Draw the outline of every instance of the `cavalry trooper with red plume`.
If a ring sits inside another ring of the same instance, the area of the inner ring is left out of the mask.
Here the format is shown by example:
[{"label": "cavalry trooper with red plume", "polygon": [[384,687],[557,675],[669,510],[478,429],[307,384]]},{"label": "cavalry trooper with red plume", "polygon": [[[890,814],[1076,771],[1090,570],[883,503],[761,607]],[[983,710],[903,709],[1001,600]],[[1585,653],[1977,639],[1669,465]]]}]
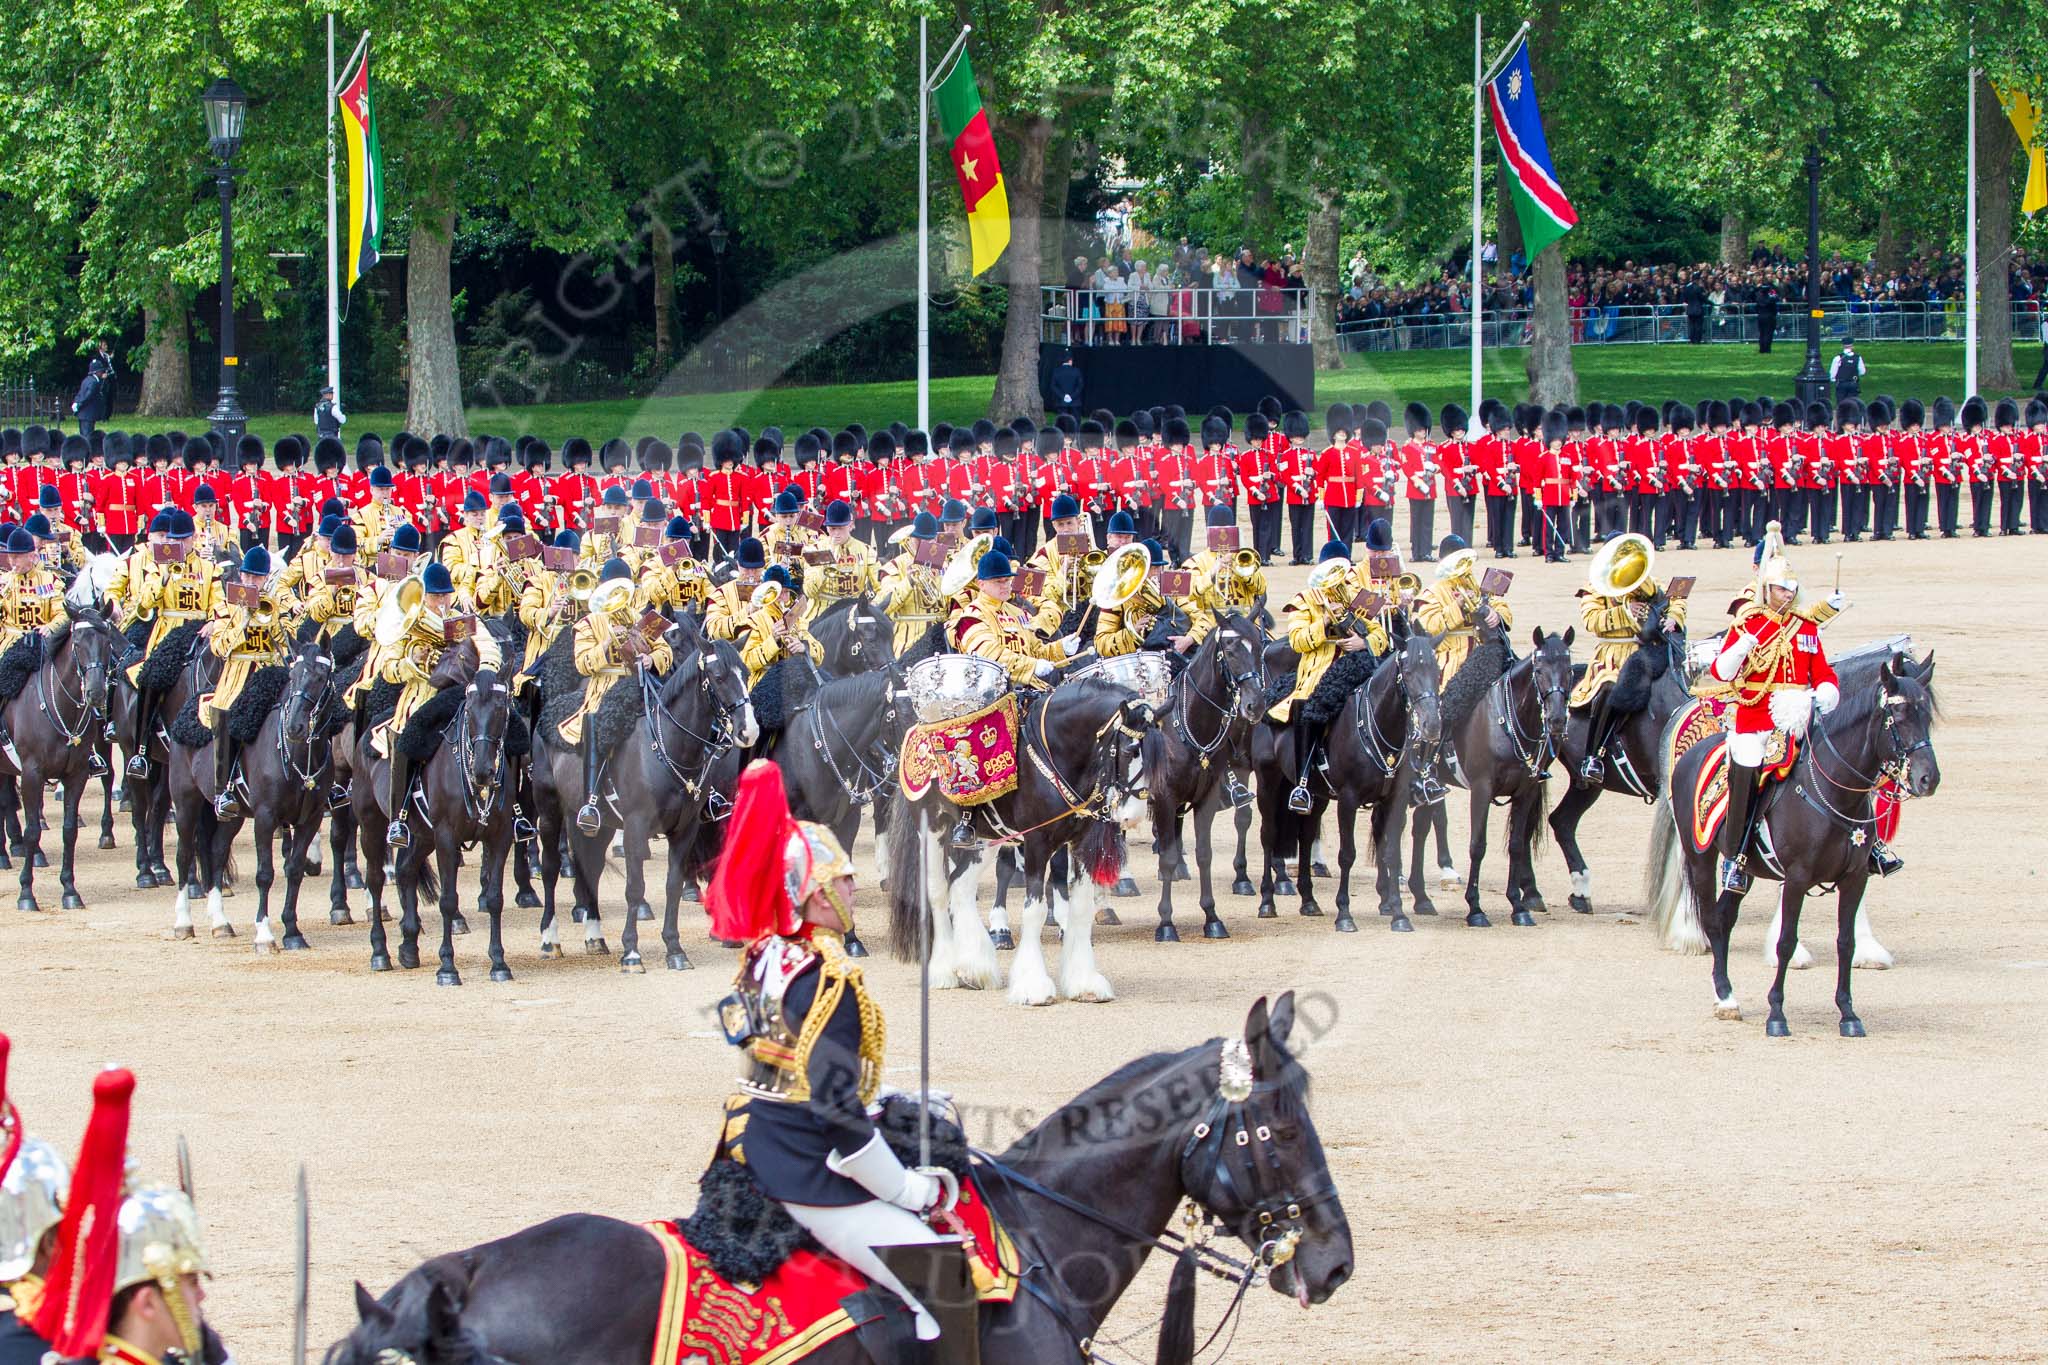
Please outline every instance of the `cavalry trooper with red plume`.
[{"label": "cavalry trooper with red plume", "polygon": [[114,1362],[120,1365],[216,1365],[229,1359],[224,1346],[203,1319],[203,1277],[211,1274],[190,1194],[176,1188],[135,1183],[125,1171],[130,1102],[135,1082],[130,1071],[110,1067],[94,1081],[94,1105],[70,1187],[50,1275],[32,1325],[57,1360]]},{"label": "cavalry trooper with red plume", "polygon": [[40,1365],[51,1343],[32,1327],[41,1305],[63,1215],[63,1200],[72,1175],[63,1158],[52,1145],[25,1132],[19,1113],[7,1098],[6,1079],[9,1039],[0,1033],[0,1365]]},{"label": "cavalry trooper with red plume", "polygon": [[927,1227],[923,1216],[950,1208],[958,1190],[947,1171],[906,1169],[867,1114],[880,1088],[886,1038],[886,1021],[843,943],[853,927],[854,864],[827,827],[791,818],[779,769],[771,762],[754,761],[742,775],[721,861],[704,897],[714,937],[744,943],[735,991],[719,1004],[725,1035],[746,1054],[746,1069],[728,1103],[717,1152],[740,1163],[822,1246],[901,1298],[914,1315],[921,1342],[939,1337],[938,1321],[884,1262],[877,1249],[953,1241]]}]

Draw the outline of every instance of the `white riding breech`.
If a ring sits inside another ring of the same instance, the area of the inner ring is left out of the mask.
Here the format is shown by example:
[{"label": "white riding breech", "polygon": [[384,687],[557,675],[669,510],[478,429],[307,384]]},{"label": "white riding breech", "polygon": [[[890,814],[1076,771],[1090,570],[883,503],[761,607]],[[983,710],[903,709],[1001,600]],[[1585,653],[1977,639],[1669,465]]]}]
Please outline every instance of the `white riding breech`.
[{"label": "white riding breech", "polygon": [[1731,730],[1727,736],[1727,750],[1730,761],[1738,766],[1753,769],[1762,768],[1773,732],[1737,733]]},{"label": "white riding breech", "polygon": [[816,1206],[784,1202],[784,1207],[824,1248],[898,1296],[915,1315],[917,1336],[922,1340],[936,1339],[940,1333],[938,1322],[885,1264],[872,1248],[879,1246],[942,1242],[956,1239],[928,1228],[923,1220],[901,1207],[878,1200],[845,1206]]}]

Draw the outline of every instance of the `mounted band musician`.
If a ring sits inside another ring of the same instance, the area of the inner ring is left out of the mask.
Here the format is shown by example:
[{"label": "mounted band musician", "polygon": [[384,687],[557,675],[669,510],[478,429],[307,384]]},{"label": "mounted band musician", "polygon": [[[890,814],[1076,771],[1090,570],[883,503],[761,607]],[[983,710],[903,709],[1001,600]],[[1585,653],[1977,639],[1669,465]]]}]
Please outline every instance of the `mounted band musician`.
[{"label": "mounted band musician", "polygon": [[997,663],[1017,686],[1033,691],[1043,691],[1050,687],[1061,665],[1077,651],[1078,641],[1070,636],[1052,642],[1041,639],[1022,609],[1012,602],[1016,573],[1009,556],[991,549],[976,562],[974,591],[969,603],[954,610],[947,624],[947,637],[952,649]]},{"label": "mounted band musician", "polygon": [[692,527],[686,516],[676,514],[665,523],[659,548],[629,552],[627,562],[632,563],[637,552],[640,561],[634,565],[638,584],[637,601],[643,609],[659,611],[672,616],[684,612],[703,613],[710,598],[711,585],[704,568],[691,551]]},{"label": "mounted band musician", "polygon": [[822,1246],[898,1296],[914,1315],[918,1340],[931,1341],[941,1334],[938,1321],[877,1253],[877,1248],[959,1242],[929,1228],[923,1216],[950,1208],[959,1188],[950,1173],[905,1168],[868,1116],[880,1086],[887,1025],[843,939],[853,930],[854,865],[828,828],[790,817],[781,774],[774,764],[758,760],[743,773],[722,859],[704,897],[715,937],[744,942],[735,989],[719,1006],[726,1037],[745,1052],[746,1069],[728,1103],[716,1151],[734,1160]]},{"label": "mounted band musician", "polygon": [[1418,595],[1413,608],[1416,624],[1420,629],[1442,637],[1436,649],[1442,686],[1447,690],[1459,669],[1463,667],[1480,641],[1482,627],[1489,633],[1513,626],[1513,613],[1504,596],[1485,592],[1476,573],[1477,553],[1458,536],[1446,536],[1440,544],[1434,581]]},{"label": "mounted band musician", "polygon": [[155,689],[140,686],[147,664],[165,638],[182,626],[212,619],[222,603],[219,567],[201,552],[192,515],[176,509],[170,515],[162,544],[153,550],[150,561],[127,584],[136,612],[152,620],[143,660],[132,668],[128,677],[138,687],[136,747],[127,765],[130,775],[148,777],[151,769],[145,751],[154,726],[158,697]]},{"label": "mounted band musician", "polygon": [[673,662],[673,649],[663,638],[650,638],[641,630],[631,569],[623,558],[607,560],[590,595],[588,612],[575,626],[573,654],[576,671],[586,679],[582,706],[559,722],[558,731],[565,742],[580,746],[583,768],[585,800],[575,816],[578,828],[588,837],[601,831],[599,768],[603,756],[599,751],[596,725],[587,724],[608,693],[630,673],[643,668],[658,676],[666,673]]},{"label": "mounted band musician", "polygon": [[1192,592],[1184,604],[1190,623],[1190,636],[1195,643],[1201,643],[1215,628],[1218,616],[1233,609],[1252,619],[1264,605],[1268,589],[1265,574],[1255,551],[1239,547],[1234,508],[1219,504],[1206,509],[1206,546],[1190,558],[1187,566],[1192,574]]},{"label": "mounted band musician", "polygon": [[738,642],[742,639],[752,608],[753,594],[763,580],[767,564],[765,546],[752,536],[739,540],[734,556],[731,576],[713,585],[705,612],[705,634],[711,639]]},{"label": "mounted band musician", "polygon": [[200,720],[213,731],[215,811],[223,819],[242,813],[233,778],[241,747],[227,717],[255,671],[285,664],[296,628],[296,617],[270,587],[271,563],[269,551],[259,544],[245,552],[235,583],[224,586],[221,612],[200,631],[211,653],[223,663],[213,691],[200,698]]},{"label": "mounted band musician", "polygon": [[929,511],[920,511],[912,522],[890,537],[902,547],[881,571],[875,602],[894,622],[894,650],[899,657],[910,651],[934,624],[948,620],[948,605],[941,588],[941,569],[937,563],[924,562],[931,552],[925,548],[936,544],[938,521]]},{"label": "mounted band musician", "polygon": [[1588,587],[1578,590],[1582,623],[1595,640],[1591,662],[1570,695],[1570,708],[1591,713],[1586,753],[1574,778],[1584,785],[1597,788],[1605,779],[1605,752],[1620,722],[1647,704],[1647,690],[1623,686],[1625,668],[1643,645],[1644,633],[1655,623],[1660,634],[1682,636],[1685,629],[1686,599],[1672,597],[1653,575],[1654,550],[1647,535],[1626,532],[1606,542],[1590,566]]},{"label": "mounted band musician", "polygon": [[1341,656],[1368,655],[1357,681],[1370,673],[1370,660],[1386,655],[1389,645],[1388,632],[1377,618],[1359,619],[1354,612],[1353,566],[1344,544],[1332,540],[1324,546],[1304,588],[1281,611],[1287,642],[1300,658],[1291,694],[1269,708],[1269,719],[1291,726],[1294,737],[1295,783],[1287,798],[1288,809],[1297,814],[1308,814],[1314,804],[1308,787],[1316,750],[1322,740],[1330,717],[1311,718],[1304,706]]},{"label": "mounted band musician", "polygon": [[873,593],[878,588],[878,570],[874,551],[867,543],[853,537],[854,521],[851,505],[835,498],[825,508],[825,537],[806,552],[802,572],[803,592],[808,604],[805,618],[806,626],[835,603]]},{"label": "mounted band musician", "polygon": [[[434,674],[450,645],[448,622],[468,613],[468,604],[457,597],[452,576],[446,564],[430,561],[417,576],[398,585],[380,608],[376,629],[379,646],[384,652],[378,676],[401,687],[395,711],[371,741],[390,761],[387,842],[393,849],[404,849],[411,843],[405,815],[411,783],[411,760],[396,740],[413,714],[439,691]],[[498,644],[490,631],[478,628],[467,637],[477,652],[479,669],[497,670],[500,664]]]}]

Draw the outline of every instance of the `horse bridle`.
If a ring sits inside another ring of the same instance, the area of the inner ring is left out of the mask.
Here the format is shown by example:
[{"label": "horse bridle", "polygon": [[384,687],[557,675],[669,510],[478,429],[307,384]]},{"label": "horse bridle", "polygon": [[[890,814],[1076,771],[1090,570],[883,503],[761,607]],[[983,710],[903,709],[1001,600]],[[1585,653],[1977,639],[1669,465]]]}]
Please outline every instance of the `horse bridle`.
[{"label": "horse bridle", "polygon": [[[1252,667],[1229,674],[1229,687],[1234,695],[1228,704],[1213,697],[1201,687],[1192,664],[1175,680],[1180,699],[1169,714],[1171,730],[1177,731],[1176,737],[1196,754],[1200,768],[1207,770],[1213,756],[1230,737],[1232,721],[1237,709],[1234,699],[1248,683],[1263,686],[1262,675],[1257,663],[1257,651],[1253,650],[1254,663]],[[1191,726],[1192,700],[1196,696],[1218,714],[1219,723],[1215,738],[1206,744],[1195,738]],[[1219,646],[1213,652],[1220,658],[1223,649]],[[1219,632],[1227,628],[1220,624],[1215,628]]]},{"label": "horse bridle", "polygon": [[315,745],[320,727],[318,721],[325,709],[333,690],[333,660],[323,654],[312,657],[322,666],[322,684],[318,693],[294,692],[307,708],[307,734],[303,742],[306,764],[301,764],[293,753],[282,718],[276,728],[277,748],[281,768],[288,779],[300,782],[308,792],[315,789],[320,771],[327,766],[328,759],[314,762]]},{"label": "horse bridle", "polygon": [[1511,672],[1504,672],[1489,691],[1499,694],[1494,708],[1496,721],[1509,740],[1516,758],[1528,775],[1539,780],[1546,779],[1548,766],[1556,754],[1549,721],[1553,699],[1558,705],[1560,714],[1568,714],[1568,697],[1563,684],[1540,690],[1536,686],[1535,656],[1531,656],[1530,678],[1531,690],[1537,702],[1537,734],[1532,738],[1522,729],[1512,688],[1508,685]]},{"label": "horse bridle", "polygon": [[[1408,751],[1419,773],[1425,765],[1418,745],[1411,745],[1405,736],[1400,746],[1392,746],[1380,725],[1370,698],[1371,678],[1363,688],[1366,694],[1354,708],[1355,718],[1354,725],[1367,755],[1383,776],[1391,777],[1396,771],[1403,751]],[[1402,713],[1407,714],[1411,708],[1406,694],[1407,664],[1405,647],[1391,651],[1388,662],[1392,663],[1395,694],[1403,699]],[[1373,672],[1375,678],[1379,676],[1383,664]],[[1388,751],[1395,756],[1391,759],[1383,757]]]},{"label": "horse bridle", "polygon": [[[808,704],[811,714],[812,748],[822,756],[835,779],[847,792],[854,807],[866,807],[893,775],[893,761],[871,766],[858,747],[846,736],[836,719],[832,720],[833,735],[847,748],[860,777],[872,780],[863,788],[847,778],[834,755],[832,743],[824,734],[825,709],[820,700],[815,698]],[[896,691],[893,681],[883,711],[885,732],[897,715]],[[884,744],[880,752],[889,753]]]},{"label": "horse bridle", "polygon": [[[498,778],[506,763],[504,735],[474,734],[473,708],[465,702],[461,709],[454,738],[457,769],[463,783],[465,810],[473,824],[483,825],[495,808],[502,793]],[[495,752],[487,767],[475,757],[479,741]],[[495,679],[491,685],[498,691],[506,691],[506,684]],[[466,688],[472,697],[479,686],[473,679]]]},{"label": "horse bridle", "polygon": [[[79,692],[74,696],[52,681],[54,669],[44,668],[37,671],[39,707],[65,739],[67,747],[78,745],[98,712],[88,701],[97,678],[104,698],[108,668],[105,661],[89,665],[80,658],[81,651],[74,650],[72,673],[79,683]],[[76,704],[79,711],[78,726],[74,729],[63,720],[61,706],[68,703]],[[74,625],[72,635],[76,635],[79,626]]]},{"label": "horse bridle", "polygon": [[[1813,727],[1814,743],[1808,747],[1812,767],[1820,780],[1810,791],[1805,783],[1794,788],[1813,805],[1834,820],[1852,829],[1871,822],[1875,816],[1857,816],[1840,810],[1819,791],[1821,783],[1849,794],[1852,798],[1872,794],[1889,781],[1894,799],[1902,802],[1916,797],[1907,781],[1907,770],[1912,754],[1933,747],[1930,734],[1901,749],[1898,742],[1896,714],[1898,707],[1912,704],[1910,698],[1888,694],[1880,703],[1883,732],[1893,756],[1880,762],[1875,772],[1863,774],[1847,759],[1825,726]],[[1845,782],[1830,772],[1820,756],[1823,749],[1833,754],[1836,760],[1855,777],[1855,782]]]},{"label": "horse bridle", "polygon": [[[727,662],[715,654],[699,653],[699,689],[706,694],[713,712],[709,735],[700,735],[679,719],[663,702],[659,685],[652,675],[642,673],[643,705],[656,758],[692,799],[700,797],[707,775],[719,756],[738,741],[730,721],[746,706],[747,698],[743,691],[738,700],[729,703],[715,696],[715,680],[707,661]],[[670,754],[663,734],[663,721],[695,743],[703,759],[692,775]]]}]

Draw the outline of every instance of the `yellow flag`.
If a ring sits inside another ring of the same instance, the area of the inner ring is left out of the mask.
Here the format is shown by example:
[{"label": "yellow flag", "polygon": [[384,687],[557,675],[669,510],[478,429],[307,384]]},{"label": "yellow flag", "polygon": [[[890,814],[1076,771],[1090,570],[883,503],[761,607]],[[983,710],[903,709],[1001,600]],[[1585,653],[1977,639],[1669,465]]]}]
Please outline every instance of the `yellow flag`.
[{"label": "yellow flag", "polygon": [[2029,157],[2028,177],[2021,208],[2030,216],[2048,206],[2048,147],[2043,146],[2042,107],[2028,92],[2017,87],[2000,87],[1994,83],[1993,88]]}]

